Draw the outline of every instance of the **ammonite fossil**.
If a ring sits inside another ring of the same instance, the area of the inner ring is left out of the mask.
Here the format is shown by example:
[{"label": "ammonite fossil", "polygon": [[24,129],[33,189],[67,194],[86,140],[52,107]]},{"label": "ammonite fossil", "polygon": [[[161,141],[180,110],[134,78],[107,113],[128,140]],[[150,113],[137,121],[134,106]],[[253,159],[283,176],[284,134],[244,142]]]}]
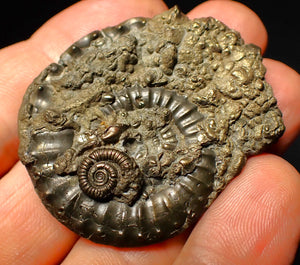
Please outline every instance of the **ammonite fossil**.
[{"label": "ammonite fossil", "polygon": [[176,7],[153,18],[133,18],[117,26],[93,32],[79,40],[62,54],[58,63],[51,64],[35,79],[26,92],[19,114],[20,158],[27,168],[37,192],[47,209],[61,222],[80,235],[96,242],[118,246],[137,246],[155,243],[176,235],[195,223],[228,182],[239,173],[248,156],[260,152],[281,136],[284,130],[282,119],[270,86],[264,79],[265,70],[259,48],[253,45],[245,45],[239,34],[212,17],[189,20]]}]

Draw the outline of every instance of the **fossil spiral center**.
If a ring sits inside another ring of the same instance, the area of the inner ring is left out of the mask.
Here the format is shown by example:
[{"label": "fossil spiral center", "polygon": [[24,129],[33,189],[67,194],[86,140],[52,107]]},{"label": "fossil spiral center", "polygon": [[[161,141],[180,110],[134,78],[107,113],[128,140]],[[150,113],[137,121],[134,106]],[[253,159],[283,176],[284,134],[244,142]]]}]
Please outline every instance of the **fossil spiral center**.
[{"label": "fossil spiral center", "polygon": [[79,180],[79,184],[83,192],[88,195],[88,196],[97,200],[101,200],[106,199],[112,195],[114,189],[117,184],[117,180],[118,172],[112,162],[108,161],[95,161],[92,157],[88,157],[83,160],[78,173]]},{"label": "fossil spiral center", "polygon": [[102,162],[98,162],[91,167],[88,173],[88,175],[89,183],[96,188],[100,188],[105,185],[109,184],[110,179],[115,179],[117,176],[117,172],[115,168],[111,165],[106,162],[107,163]]}]

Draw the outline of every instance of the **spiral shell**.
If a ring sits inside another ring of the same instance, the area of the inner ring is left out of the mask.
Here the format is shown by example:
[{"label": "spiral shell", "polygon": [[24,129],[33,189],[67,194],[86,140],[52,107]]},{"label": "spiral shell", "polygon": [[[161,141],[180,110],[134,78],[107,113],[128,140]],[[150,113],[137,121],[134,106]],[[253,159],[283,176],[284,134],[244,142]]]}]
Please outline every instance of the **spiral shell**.
[{"label": "spiral shell", "polygon": [[[117,170],[113,164],[107,161],[104,162],[108,156],[108,152],[111,154],[113,150],[96,150],[92,152],[89,156],[82,161],[79,167],[78,172],[79,184],[81,189],[87,194],[91,197],[98,200],[104,199],[111,195],[111,192],[115,187],[117,183]],[[116,160],[114,156],[110,155],[114,161]],[[120,163],[119,159],[115,162]],[[115,153],[119,154],[120,153],[114,152]]]},{"label": "spiral shell", "polygon": [[97,200],[105,199],[110,196],[117,183],[117,171],[113,165],[108,162],[104,163],[105,162],[100,162],[93,164],[94,161],[90,159],[85,159],[82,163],[78,172],[80,188],[89,196]]},{"label": "spiral shell", "polygon": [[176,7],[151,19],[143,18],[133,18],[117,26],[90,33],[72,45],[62,54],[58,63],[51,64],[36,78],[26,91],[19,114],[20,158],[27,168],[37,192],[47,209],[61,222],[78,234],[95,242],[125,247],[152,244],[177,235],[195,223],[219,193],[241,169],[249,155],[258,153],[282,135],[284,126],[270,86],[264,80],[265,69],[262,64],[259,48],[253,45],[245,45],[239,34],[213,18],[189,20]]},{"label": "spiral shell", "polygon": [[[113,148],[101,148],[93,151],[86,157],[81,162],[78,168],[77,175],[78,175],[79,185],[82,191],[90,197],[98,201],[104,201],[110,198],[114,195],[118,195],[119,186],[122,186],[122,192],[125,192],[124,187],[127,182],[127,186],[135,184],[140,184],[141,180],[139,177],[137,182],[136,180],[138,175],[140,174],[133,160],[125,153]],[[125,201],[130,205],[136,196],[132,196],[129,200]],[[139,190],[136,188],[141,185],[136,185],[135,188],[134,194],[137,195]]]}]

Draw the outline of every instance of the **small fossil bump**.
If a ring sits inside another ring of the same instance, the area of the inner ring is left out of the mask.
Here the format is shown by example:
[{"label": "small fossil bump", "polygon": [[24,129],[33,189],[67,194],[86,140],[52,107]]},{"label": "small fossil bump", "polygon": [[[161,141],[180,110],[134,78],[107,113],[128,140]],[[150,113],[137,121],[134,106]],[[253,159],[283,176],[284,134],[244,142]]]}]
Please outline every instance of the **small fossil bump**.
[{"label": "small fossil bump", "polygon": [[112,104],[115,100],[115,96],[113,94],[109,93],[103,93],[102,98],[101,96],[101,101],[104,105],[107,104]]},{"label": "small fossil bump", "polygon": [[56,63],[52,63],[48,66],[49,72],[53,75],[58,75],[62,72],[63,68],[62,66]]},{"label": "small fossil bump", "polygon": [[121,134],[124,129],[122,125],[111,125],[113,126],[109,126],[101,136],[101,139],[105,142],[110,142],[117,141]]},{"label": "small fossil bump", "polygon": [[100,31],[96,31],[98,30],[94,31],[85,36],[76,42],[75,45],[80,48],[85,48],[90,46],[91,42],[92,41],[98,38],[100,34]]}]

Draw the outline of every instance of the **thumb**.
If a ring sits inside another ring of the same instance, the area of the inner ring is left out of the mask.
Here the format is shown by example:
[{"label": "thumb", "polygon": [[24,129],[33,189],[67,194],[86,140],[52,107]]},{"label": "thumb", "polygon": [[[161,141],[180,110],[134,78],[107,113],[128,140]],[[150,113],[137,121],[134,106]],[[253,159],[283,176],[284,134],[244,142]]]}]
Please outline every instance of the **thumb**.
[{"label": "thumb", "polygon": [[211,206],[196,226],[181,253],[174,264],[184,264],[188,265],[195,264],[261,264],[290,264],[293,260],[300,238],[300,196],[299,192],[300,186],[300,177],[298,172],[289,164],[279,157],[271,155],[260,155],[249,159],[242,173],[228,185],[226,189]]}]

